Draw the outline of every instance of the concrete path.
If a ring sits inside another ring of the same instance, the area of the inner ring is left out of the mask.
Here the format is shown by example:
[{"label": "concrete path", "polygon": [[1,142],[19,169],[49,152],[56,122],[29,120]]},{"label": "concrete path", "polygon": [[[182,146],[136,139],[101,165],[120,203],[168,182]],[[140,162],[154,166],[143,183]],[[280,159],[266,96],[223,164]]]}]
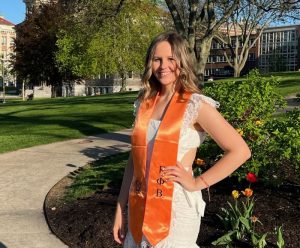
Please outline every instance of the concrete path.
[{"label": "concrete path", "polygon": [[124,130],[120,132],[88,137],[84,139],[79,139],[56,143],[29,148],[3,154],[0,154],[0,248],[58,248],[67,247],[57,238],[51,233],[44,218],[43,209],[44,198],[53,185],[70,172],[92,160],[99,157],[113,154],[130,149],[130,130]]}]

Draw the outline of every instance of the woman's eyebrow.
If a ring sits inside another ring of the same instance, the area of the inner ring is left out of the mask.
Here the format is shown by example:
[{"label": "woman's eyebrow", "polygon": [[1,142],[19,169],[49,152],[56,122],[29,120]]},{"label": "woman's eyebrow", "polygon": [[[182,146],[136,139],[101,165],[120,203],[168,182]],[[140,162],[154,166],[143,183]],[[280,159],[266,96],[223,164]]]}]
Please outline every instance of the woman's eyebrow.
[{"label": "woman's eyebrow", "polygon": [[[155,56],[154,54],[153,58],[162,58],[162,56]],[[170,55],[172,56],[167,56],[167,58],[174,58],[174,56]]]}]

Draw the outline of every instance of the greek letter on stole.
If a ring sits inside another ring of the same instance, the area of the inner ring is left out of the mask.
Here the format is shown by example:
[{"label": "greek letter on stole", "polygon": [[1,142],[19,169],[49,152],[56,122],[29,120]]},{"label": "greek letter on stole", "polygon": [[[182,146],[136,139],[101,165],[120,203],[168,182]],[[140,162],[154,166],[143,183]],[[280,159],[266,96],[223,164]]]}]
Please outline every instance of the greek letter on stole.
[{"label": "greek letter on stole", "polygon": [[153,97],[152,99],[143,101],[140,106],[132,135],[132,153],[134,168],[134,173],[129,196],[129,203],[130,213],[129,226],[136,244],[140,244],[143,234],[153,246],[163,239],[168,235],[171,218],[171,214],[173,191],[173,182],[165,182],[160,176],[161,166],[175,166],[177,162],[177,158],[180,130],[182,125],[184,112],[191,95],[191,93],[186,93],[180,94],[176,91],[172,98],[158,130],[155,140],[153,148],[148,179],[148,187],[147,187],[145,178],[147,154],[147,131],[149,122],[151,118],[157,97]]}]

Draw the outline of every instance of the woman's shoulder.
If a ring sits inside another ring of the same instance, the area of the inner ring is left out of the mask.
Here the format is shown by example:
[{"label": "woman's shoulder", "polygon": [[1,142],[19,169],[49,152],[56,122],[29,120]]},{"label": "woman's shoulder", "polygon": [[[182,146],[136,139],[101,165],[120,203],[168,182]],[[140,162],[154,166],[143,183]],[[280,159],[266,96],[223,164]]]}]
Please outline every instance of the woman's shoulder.
[{"label": "woman's shoulder", "polygon": [[212,98],[199,93],[192,93],[190,100],[190,102],[198,106],[200,106],[203,102],[208,104],[216,108],[218,108],[220,105],[221,104],[217,101],[213,99]]},{"label": "woman's shoulder", "polygon": [[133,113],[134,116],[137,116],[138,111],[142,101],[142,99],[145,93],[145,91],[146,90],[143,89],[139,90],[139,91],[137,95],[137,97],[134,102],[133,105],[134,110]]},{"label": "woman's shoulder", "polygon": [[206,96],[202,94],[196,93],[192,93],[188,102],[186,110],[185,119],[184,124],[185,122],[189,123],[185,126],[189,126],[191,122],[193,123],[197,118],[202,105],[203,106],[205,105],[202,103],[206,103],[215,108],[218,108],[220,104],[216,101],[210,97]]}]

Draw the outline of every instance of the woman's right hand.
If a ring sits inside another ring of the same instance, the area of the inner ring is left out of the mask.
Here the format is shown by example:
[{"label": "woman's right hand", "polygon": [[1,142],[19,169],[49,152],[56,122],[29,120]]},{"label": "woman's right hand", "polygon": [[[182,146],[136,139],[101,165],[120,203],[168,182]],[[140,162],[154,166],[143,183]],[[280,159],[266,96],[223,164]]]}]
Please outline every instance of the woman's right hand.
[{"label": "woman's right hand", "polygon": [[114,223],[113,230],[114,239],[117,243],[122,244],[124,243],[125,237],[125,231],[124,227],[125,223],[125,217],[122,208],[118,202],[116,210]]}]

